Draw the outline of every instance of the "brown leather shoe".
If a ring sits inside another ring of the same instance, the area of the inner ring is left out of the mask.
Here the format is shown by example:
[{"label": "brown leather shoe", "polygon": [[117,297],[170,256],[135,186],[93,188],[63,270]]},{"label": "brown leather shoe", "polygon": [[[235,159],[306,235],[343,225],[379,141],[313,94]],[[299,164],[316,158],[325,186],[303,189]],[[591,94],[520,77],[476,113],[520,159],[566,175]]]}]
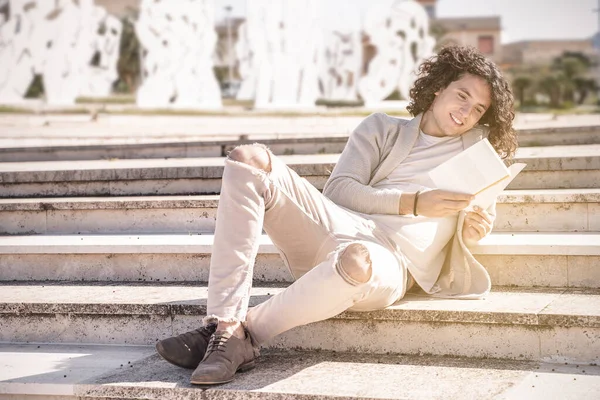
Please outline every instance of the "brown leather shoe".
[{"label": "brown leather shoe", "polygon": [[156,343],[156,350],[165,360],[177,366],[185,368],[193,369],[197,367],[204,357],[211,336],[216,330],[216,324],[210,324],[193,331],[187,332],[180,335],[162,340]]},{"label": "brown leather shoe", "polygon": [[243,372],[253,368],[255,365],[255,358],[259,355],[258,350],[253,347],[250,336],[246,330],[246,339],[240,339],[224,331],[217,331],[211,338],[205,356],[191,376],[191,383],[202,385],[219,384],[232,381],[236,372]]}]

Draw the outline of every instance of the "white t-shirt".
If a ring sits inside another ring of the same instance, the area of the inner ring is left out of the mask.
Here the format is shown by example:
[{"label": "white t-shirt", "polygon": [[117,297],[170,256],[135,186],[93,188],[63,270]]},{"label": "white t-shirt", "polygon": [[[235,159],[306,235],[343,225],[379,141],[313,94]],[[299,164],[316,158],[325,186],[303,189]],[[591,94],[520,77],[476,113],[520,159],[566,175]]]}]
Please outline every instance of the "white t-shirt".
[{"label": "white t-shirt", "polygon": [[[368,216],[379,227],[396,243],[407,262],[407,267],[416,281],[424,290],[429,291],[436,282],[442,267],[446,255],[445,248],[455,232],[458,214],[440,218],[431,218],[422,216],[402,215],[386,215],[376,214]],[[429,177],[428,172],[464,149],[461,137],[438,137],[427,135],[421,131],[416,144],[404,161],[385,179],[374,185],[375,188],[394,188],[410,192],[435,189],[435,186]]]}]

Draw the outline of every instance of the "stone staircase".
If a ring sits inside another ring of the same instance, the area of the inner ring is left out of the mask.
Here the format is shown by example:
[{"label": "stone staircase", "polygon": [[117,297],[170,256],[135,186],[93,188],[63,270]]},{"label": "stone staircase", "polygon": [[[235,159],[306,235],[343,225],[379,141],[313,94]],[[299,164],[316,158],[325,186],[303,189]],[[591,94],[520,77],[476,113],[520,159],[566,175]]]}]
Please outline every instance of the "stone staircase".
[{"label": "stone staircase", "polygon": [[[91,143],[81,143],[82,138],[68,137],[54,140],[51,144],[29,143],[20,141],[0,149],[0,162],[51,161],[113,159],[143,159],[197,157],[223,157],[236,145],[253,143],[257,141],[269,146],[272,152],[278,155],[305,154],[333,154],[342,152],[349,134],[341,134],[319,125],[323,133],[317,134],[309,127],[301,128],[305,131],[283,134],[272,133],[262,133],[230,134],[178,135],[174,138],[162,133],[158,135],[145,135],[131,144],[131,138],[108,138],[102,135],[95,138],[84,137]],[[523,147],[589,144],[600,144],[600,126],[593,126],[519,129],[519,145]]]},{"label": "stone staircase", "polygon": [[[271,399],[522,398],[600,398],[600,284],[600,146],[596,136],[584,143],[520,148],[516,159],[529,165],[498,199],[498,217],[494,233],[472,250],[489,271],[495,287],[487,300],[467,301],[435,299],[413,295],[385,310],[367,313],[344,313],[332,319],[294,329],[268,343],[256,370],[240,375],[231,383],[207,389],[189,386],[190,372],[170,365],[155,355],[152,345],[159,339],[196,328],[206,311],[207,280],[223,161],[222,157],[140,160],[101,160],[12,162],[0,163],[0,346],[0,399],[23,399]],[[288,286],[292,279],[266,235],[259,245],[251,307]],[[283,155],[287,163],[321,189],[338,156],[334,154]]]}]

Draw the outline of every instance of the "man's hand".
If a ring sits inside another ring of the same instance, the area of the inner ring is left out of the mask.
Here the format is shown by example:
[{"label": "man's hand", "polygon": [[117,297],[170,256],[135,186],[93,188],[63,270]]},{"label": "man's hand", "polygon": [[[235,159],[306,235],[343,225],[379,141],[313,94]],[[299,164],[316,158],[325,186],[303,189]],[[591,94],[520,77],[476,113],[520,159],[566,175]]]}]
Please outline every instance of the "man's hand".
[{"label": "man's hand", "polygon": [[474,196],[467,194],[462,194],[437,189],[435,190],[427,191],[420,194],[417,201],[417,214],[429,217],[442,217],[455,214],[467,207]]},{"label": "man's hand", "polygon": [[487,235],[492,229],[492,220],[488,212],[476,206],[474,208],[474,212],[469,212],[467,213],[464,221],[462,235],[463,233],[463,241],[470,243],[477,242]]}]

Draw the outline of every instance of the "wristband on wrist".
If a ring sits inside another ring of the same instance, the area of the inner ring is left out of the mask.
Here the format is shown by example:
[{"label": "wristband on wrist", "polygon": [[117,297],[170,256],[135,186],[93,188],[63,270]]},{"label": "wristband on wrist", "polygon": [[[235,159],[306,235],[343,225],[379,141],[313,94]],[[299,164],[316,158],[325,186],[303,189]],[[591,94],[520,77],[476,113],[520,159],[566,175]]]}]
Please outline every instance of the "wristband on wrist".
[{"label": "wristband on wrist", "polygon": [[413,210],[413,214],[414,216],[418,216],[417,211],[417,203],[419,195],[421,192],[421,190],[420,190],[416,192],[414,202]]}]

